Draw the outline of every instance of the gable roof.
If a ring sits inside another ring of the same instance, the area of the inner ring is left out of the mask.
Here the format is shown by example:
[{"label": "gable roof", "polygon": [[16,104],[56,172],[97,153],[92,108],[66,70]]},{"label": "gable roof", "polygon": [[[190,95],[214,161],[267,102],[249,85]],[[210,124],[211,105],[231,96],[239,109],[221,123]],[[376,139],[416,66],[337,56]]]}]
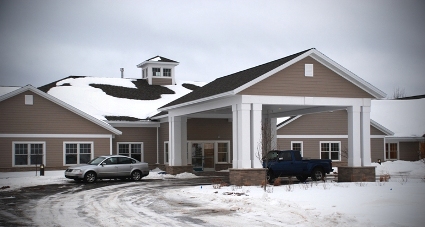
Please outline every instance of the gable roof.
[{"label": "gable roof", "polygon": [[162,63],[167,64],[178,65],[179,63],[179,62],[172,60],[158,55],[156,56],[151,58],[142,62],[143,63],[138,64],[137,67],[140,68],[145,64],[150,63]]},{"label": "gable roof", "polygon": [[163,106],[158,110],[162,111],[178,107],[187,104],[199,102],[211,99],[230,95],[234,95],[243,90],[261,81],[306,57],[310,56],[352,83],[364,90],[376,98],[382,98],[386,96],[386,94],[370,84],[335,62],[315,49],[311,48],[289,56],[273,61],[251,68],[226,76],[217,79],[199,89]]},{"label": "gable roof", "polygon": [[0,96],[0,102],[20,94],[26,91],[30,91],[56,104],[78,115],[111,132],[117,135],[121,135],[123,133],[105,122],[98,119],[72,106],[36,88],[31,85],[27,85],[27,86],[21,88],[13,91],[2,96]]}]

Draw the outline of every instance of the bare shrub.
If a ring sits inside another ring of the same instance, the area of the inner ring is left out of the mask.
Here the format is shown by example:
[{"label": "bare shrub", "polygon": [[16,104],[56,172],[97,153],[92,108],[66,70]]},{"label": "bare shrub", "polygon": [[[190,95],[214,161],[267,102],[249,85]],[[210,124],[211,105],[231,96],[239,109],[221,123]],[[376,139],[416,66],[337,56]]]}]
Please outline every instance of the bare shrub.
[{"label": "bare shrub", "polygon": [[380,175],[379,181],[382,182],[388,182],[391,177],[390,176],[387,172],[386,174]]},{"label": "bare shrub", "polygon": [[294,189],[293,181],[292,177],[288,177],[288,184],[286,186],[286,191],[293,191]]},{"label": "bare shrub", "polygon": [[325,183],[322,184],[324,190],[327,190],[331,188],[331,185],[325,182]]},{"label": "bare shrub", "polygon": [[[366,180],[367,182],[367,179],[364,173],[362,176],[363,177],[361,177],[359,182],[355,182],[356,185],[362,187],[366,186],[367,185]],[[351,177],[352,182],[356,181],[355,180],[355,176],[353,174]]]}]

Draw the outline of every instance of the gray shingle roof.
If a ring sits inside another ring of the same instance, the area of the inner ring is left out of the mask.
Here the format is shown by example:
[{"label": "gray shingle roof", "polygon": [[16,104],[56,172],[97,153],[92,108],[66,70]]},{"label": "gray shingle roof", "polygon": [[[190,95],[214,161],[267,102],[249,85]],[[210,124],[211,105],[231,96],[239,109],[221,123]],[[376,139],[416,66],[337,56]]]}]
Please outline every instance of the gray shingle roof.
[{"label": "gray shingle roof", "polygon": [[217,79],[196,90],[169,103],[161,107],[160,109],[196,100],[216,95],[234,90],[239,87],[276,68],[312,49],[309,49],[277,60],[275,60],[267,63],[251,68],[226,76]]}]

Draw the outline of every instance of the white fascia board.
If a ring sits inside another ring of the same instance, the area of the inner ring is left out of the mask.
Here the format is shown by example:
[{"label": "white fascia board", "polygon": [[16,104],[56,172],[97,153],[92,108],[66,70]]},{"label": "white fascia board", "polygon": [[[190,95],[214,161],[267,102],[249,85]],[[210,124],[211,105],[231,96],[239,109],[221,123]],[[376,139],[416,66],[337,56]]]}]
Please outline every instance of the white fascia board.
[{"label": "white fascia board", "polygon": [[203,118],[220,119],[230,119],[232,118],[232,114],[214,114],[210,113],[212,114],[191,114],[186,116],[189,118]]},{"label": "white fascia board", "polygon": [[230,96],[234,94],[233,91],[229,91],[231,92],[227,92],[204,98],[199,99],[184,103],[179,104],[172,106],[167,107],[158,109],[158,111],[168,111],[173,109],[180,108],[182,107],[191,105],[196,104],[203,102],[204,102],[215,99],[222,98],[228,96]]},{"label": "white fascia board", "polygon": [[116,121],[107,121],[111,126],[116,127],[159,127],[159,123],[157,122],[134,122]]},{"label": "white fascia board", "polygon": [[165,62],[149,61],[145,61],[135,66],[139,67],[137,68],[141,68],[145,65],[150,65],[148,64],[157,65],[168,65],[175,66],[179,65],[179,63],[169,62]]},{"label": "white fascia board", "polygon": [[424,137],[398,137],[388,136],[386,137],[385,138],[385,139],[387,143],[390,142],[421,142],[422,140],[422,143],[425,139]]},{"label": "white fascia board", "polygon": [[9,93],[5,95],[0,97],[0,102],[11,97],[15,96],[28,90],[64,108],[88,120],[109,131],[117,135],[121,135],[123,133],[122,132],[114,128],[110,125],[105,122],[98,119],[72,106],[58,99],[53,96],[39,90],[31,85],[27,85],[27,86]]},{"label": "white fascia board", "polygon": [[234,104],[241,103],[241,96],[239,95],[236,95],[225,98],[215,99],[211,100],[195,105],[188,106],[177,108],[173,110],[168,112],[168,116],[180,116],[207,111],[209,110],[218,109],[231,106]]},{"label": "white fascia board", "polygon": [[313,50],[310,56],[314,59],[327,67],[349,81],[378,99],[385,98],[386,94],[382,91],[372,85],[358,76],[337,63],[319,51],[315,50]]},{"label": "white fascia board", "polygon": [[255,84],[282,70],[297,62],[306,57],[310,55],[314,50],[315,49],[312,49],[301,55],[295,58],[276,68],[264,74],[245,84],[235,89],[234,92],[236,94],[250,87]]},{"label": "white fascia board", "polygon": [[294,139],[300,139],[304,138],[305,139],[341,139],[348,138],[348,135],[277,135],[277,138]]},{"label": "white fascia board", "polygon": [[277,113],[269,114],[267,115],[271,118],[286,117],[288,116],[303,115],[319,113],[326,112],[330,112],[335,111],[342,110],[346,109],[346,107],[336,106],[338,107],[330,106],[316,106],[318,107],[313,107],[296,110],[286,111],[281,112]]},{"label": "white fascia board", "polygon": [[296,116],[293,118],[282,124],[278,127],[277,126],[277,130],[278,130],[283,127],[296,120],[301,117],[303,116],[301,115],[297,115],[299,116]]},{"label": "white fascia board", "polygon": [[160,120],[164,118],[168,118],[168,114],[164,114],[164,115],[157,116],[155,117],[151,117],[151,119],[156,120]]},{"label": "white fascia board", "polygon": [[389,136],[390,135],[394,135],[394,132],[393,132],[387,128],[383,126],[375,121],[371,119],[370,120],[372,126],[373,126],[384,133]]},{"label": "white fascia board", "polygon": [[110,134],[0,134],[0,138],[111,138],[112,135]]},{"label": "white fascia board", "polygon": [[361,98],[349,98],[327,97],[313,97],[291,96],[272,96],[250,95],[242,95],[242,103],[260,103],[264,105],[299,105],[322,106],[338,106],[342,107],[351,106],[363,106],[367,103],[367,99]]}]

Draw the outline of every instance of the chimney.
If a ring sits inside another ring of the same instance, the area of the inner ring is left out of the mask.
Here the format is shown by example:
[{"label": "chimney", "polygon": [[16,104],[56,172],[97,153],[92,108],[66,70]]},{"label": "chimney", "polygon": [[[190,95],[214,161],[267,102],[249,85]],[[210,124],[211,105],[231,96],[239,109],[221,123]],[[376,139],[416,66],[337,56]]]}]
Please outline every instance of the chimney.
[{"label": "chimney", "polygon": [[121,78],[124,78],[124,68],[120,68],[121,74]]}]

